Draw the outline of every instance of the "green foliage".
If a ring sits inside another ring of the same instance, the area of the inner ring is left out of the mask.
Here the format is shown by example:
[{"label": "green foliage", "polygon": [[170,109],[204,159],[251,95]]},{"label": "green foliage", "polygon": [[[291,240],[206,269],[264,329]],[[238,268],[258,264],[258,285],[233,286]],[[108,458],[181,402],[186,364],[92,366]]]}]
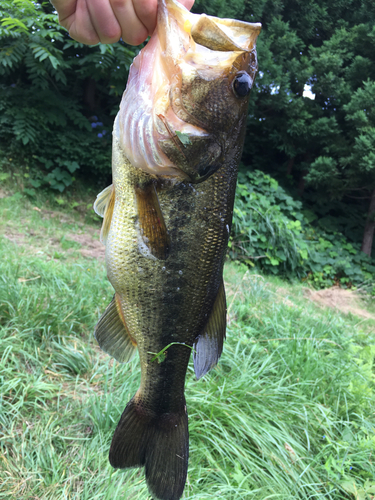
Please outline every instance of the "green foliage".
[{"label": "green foliage", "polygon": [[[346,213],[362,210],[362,222],[368,212],[369,221],[374,217],[369,211],[369,203],[375,187],[374,129],[375,41],[375,14],[374,3],[368,0],[334,0],[330,2],[291,0],[270,2],[209,0],[196,0],[194,10],[224,17],[233,16],[244,20],[261,22],[263,27],[257,43],[259,72],[251,100],[243,162],[270,174],[283,184],[294,185],[299,196],[333,202],[340,201],[346,204]],[[312,91],[314,99],[310,99],[305,92],[305,85]],[[364,235],[364,222],[361,234],[357,236],[356,243],[360,243]],[[329,215],[336,218],[334,203]]]},{"label": "green foliage", "polygon": [[336,284],[343,286],[365,286],[375,294],[375,267],[368,256],[361,252],[359,244],[350,241],[334,226],[329,227],[326,221],[323,229],[316,214],[311,211],[304,211],[302,203],[293,199],[273,178],[259,171],[240,172],[234,210],[232,237],[230,243],[229,257],[233,260],[241,261],[252,267],[256,266],[263,271],[291,278],[295,277],[312,282],[316,287],[327,287]]},{"label": "green foliage", "polygon": [[92,47],[87,47],[71,39],[60,25],[48,2],[36,3],[29,0],[0,1],[0,76],[2,83],[0,87],[0,143],[9,155],[18,158],[20,163],[26,162],[33,171],[35,188],[45,185],[61,191],[74,182],[73,173],[88,176],[108,175],[110,171],[111,135],[113,116],[117,109],[120,96],[125,86],[128,70],[135,52],[121,42],[110,46],[102,44]]},{"label": "green foliage", "polygon": [[274,273],[280,272],[278,266],[284,268],[284,272],[296,271],[302,259],[307,259],[307,251],[302,239],[297,244],[297,240],[301,233],[301,223],[296,216],[301,207],[301,203],[295,201],[279,186],[277,181],[259,171],[249,172],[244,173],[240,172],[233,217],[233,237],[230,247],[230,257],[237,260],[243,260],[251,266],[255,261],[259,262],[260,267]]}]

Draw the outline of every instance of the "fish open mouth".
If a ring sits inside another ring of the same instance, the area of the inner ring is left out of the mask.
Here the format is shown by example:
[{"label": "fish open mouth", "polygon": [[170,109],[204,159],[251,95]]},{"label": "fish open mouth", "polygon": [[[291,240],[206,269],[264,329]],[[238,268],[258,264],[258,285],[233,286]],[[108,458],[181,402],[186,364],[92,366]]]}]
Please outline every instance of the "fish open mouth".
[{"label": "fish open mouth", "polygon": [[255,52],[255,42],[261,28],[260,24],[247,23],[191,13],[175,0],[159,0],[157,28],[146,46],[135,59],[130,70],[128,82],[115,123],[114,133],[123,151],[133,166],[153,175],[179,178],[191,180],[195,178],[195,167],[189,168],[189,162],[203,151],[207,151],[202,160],[207,164],[214,164],[223,153],[222,145],[218,139],[211,141],[216,129],[224,128],[225,115],[213,120],[212,110],[218,106],[210,97],[212,89],[219,89],[214,96],[225,97],[224,83],[228,87],[228,81],[243,68],[249,73],[252,84],[257,68]]}]

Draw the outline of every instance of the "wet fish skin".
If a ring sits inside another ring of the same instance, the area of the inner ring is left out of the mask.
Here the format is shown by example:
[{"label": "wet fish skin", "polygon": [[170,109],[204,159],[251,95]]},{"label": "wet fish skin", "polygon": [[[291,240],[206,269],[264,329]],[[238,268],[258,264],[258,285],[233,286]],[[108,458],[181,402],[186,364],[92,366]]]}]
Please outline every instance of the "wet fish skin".
[{"label": "wet fish skin", "polygon": [[[142,368],[141,386],[135,397],[126,408],[114,435],[110,452],[110,462],[116,469],[145,464],[147,477],[151,492],[158,498],[180,498],[186,478],[188,451],[187,417],[184,390],[186,371],[192,347],[205,326],[212,310],[222,282],[222,268],[231,224],[233,200],[236,177],[236,162],[232,161],[231,168],[225,165],[206,181],[195,186],[191,183],[183,182],[176,185],[164,182],[156,187],[166,226],[169,231],[171,246],[168,258],[155,260],[140,256],[137,241],[139,236],[135,227],[136,213],[134,185],[139,182],[139,171],[133,168],[120,153],[119,169],[124,191],[116,190],[116,203],[119,207],[118,213],[115,207],[111,230],[107,242],[107,253],[108,277],[120,298],[121,306],[129,331],[134,332]],[[219,327],[216,351],[210,354],[215,362],[221,353],[225,329],[225,296],[223,293],[217,311]],[[158,472],[164,467],[161,491],[154,486],[149,476],[156,466]],[[157,353],[172,342],[180,343],[169,348],[164,362],[151,361]],[[176,436],[172,436],[170,428],[160,434],[155,430],[164,419],[166,424],[174,421]],[[145,444],[138,448],[138,457],[132,457],[128,452],[136,450],[137,444],[128,441],[135,437]],[[182,457],[170,464],[164,460],[171,455],[166,452],[166,446],[170,450],[174,448],[174,456]],[[201,363],[203,372],[208,371],[212,363],[210,358],[205,357]],[[152,450],[151,463],[147,463],[148,449]],[[128,216],[133,211],[133,223]],[[121,279],[116,278],[121,267]],[[164,487],[171,496],[166,495]]]},{"label": "wet fish skin", "polygon": [[[128,116],[123,105],[117,118],[113,140],[113,186],[104,191],[95,204],[97,212],[104,216],[102,235],[106,245],[106,261],[108,278],[116,292],[113,300],[97,324],[95,334],[101,348],[120,361],[128,361],[138,348],[141,366],[141,386],[125,408],[112,440],[109,458],[113,468],[145,467],[146,481],[154,500],[178,500],[182,495],[186,479],[188,462],[188,421],[184,391],[186,372],[192,348],[196,375],[198,379],[216,364],[222,351],[226,325],[226,306],[222,272],[231,225],[238,162],[242,153],[248,98],[248,92],[237,94],[234,87],[239,75],[246,75],[252,85],[257,68],[255,42],[260,26],[237,22],[193,15],[171,0],[159,0],[158,25],[161,50],[167,65],[163,72],[169,77],[167,90],[155,105],[158,111],[148,109],[156,139],[147,136],[151,143],[149,151],[143,129]],[[139,76],[146,55],[140,55],[130,76],[124,100],[132,96],[131,80]],[[134,144],[138,144],[150,160],[146,163],[134,148],[130,149],[124,121],[132,127]],[[211,67],[201,61],[200,51],[213,57]],[[136,119],[151,124],[149,116],[143,116],[140,110]],[[185,145],[179,140],[177,130],[189,138]],[[237,45],[244,42],[245,34],[249,34],[247,48]],[[149,51],[158,46],[159,41],[151,40]],[[232,40],[228,36],[228,26],[236,33]],[[164,358],[155,357],[168,345]],[[195,31],[199,44],[193,53]]]}]

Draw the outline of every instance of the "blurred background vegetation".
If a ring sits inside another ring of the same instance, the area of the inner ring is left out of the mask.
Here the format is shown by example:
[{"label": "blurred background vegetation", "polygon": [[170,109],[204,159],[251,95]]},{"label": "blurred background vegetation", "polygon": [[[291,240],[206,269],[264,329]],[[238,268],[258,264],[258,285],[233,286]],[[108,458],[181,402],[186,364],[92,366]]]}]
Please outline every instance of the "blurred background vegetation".
[{"label": "blurred background vegetation", "polygon": [[[193,11],[263,23],[263,29],[257,45],[259,70],[250,105],[247,132],[237,194],[229,257],[266,272],[310,282],[319,288],[333,285],[362,287],[374,294],[375,269],[373,240],[375,225],[375,3],[371,0],[256,0],[196,0]],[[71,39],[65,29],[60,27],[50,3],[27,0],[0,0],[0,180],[12,179],[15,172],[23,171],[22,192],[32,199],[40,189],[73,194],[78,181],[100,189],[110,182],[112,124],[124,89],[130,64],[140,48],[131,47],[121,42],[111,45],[85,46]]]}]

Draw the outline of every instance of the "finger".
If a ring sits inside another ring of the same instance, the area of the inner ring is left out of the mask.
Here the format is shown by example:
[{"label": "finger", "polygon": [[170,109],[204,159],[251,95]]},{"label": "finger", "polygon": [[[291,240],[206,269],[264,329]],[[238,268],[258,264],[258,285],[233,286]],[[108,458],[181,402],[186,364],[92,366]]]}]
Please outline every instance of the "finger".
[{"label": "finger", "polygon": [[51,0],[51,2],[54,7],[58,12],[59,18],[59,22],[68,18],[73,14],[75,13],[77,0]]},{"label": "finger", "polygon": [[110,0],[84,0],[87,6],[91,21],[92,24],[101,43],[113,43],[118,41],[121,36],[121,27],[112,8]]},{"label": "finger", "polygon": [[121,36],[121,29],[113,12],[108,0],[72,0],[68,2],[64,0],[53,0],[55,8],[59,11],[59,21],[61,25],[68,29],[70,36],[79,42],[91,45],[101,42],[106,43],[112,43],[118,41]]},{"label": "finger", "polygon": [[152,35],[154,31],[156,26],[157,14],[157,8],[158,0],[133,0],[133,4],[134,10],[137,16],[145,26],[148,32],[148,35]]},{"label": "finger", "polygon": [[194,4],[195,0],[179,0],[181,4],[185,6],[188,10],[190,10]]},{"label": "finger", "polygon": [[110,0],[113,11],[121,28],[122,38],[125,42],[131,45],[138,45],[146,39],[148,35],[148,30],[136,13],[134,7],[132,0]]},{"label": "finger", "polygon": [[[100,40],[92,23],[89,13],[87,9],[86,0],[75,0],[75,10],[64,18],[63,15],[68,13],[62,9],[59,13],[59,23],[68,30],[71,37],[81,43],[92,45],[98,44]],[[55,2],[56,8],[59,8],[56,1]]]}]

